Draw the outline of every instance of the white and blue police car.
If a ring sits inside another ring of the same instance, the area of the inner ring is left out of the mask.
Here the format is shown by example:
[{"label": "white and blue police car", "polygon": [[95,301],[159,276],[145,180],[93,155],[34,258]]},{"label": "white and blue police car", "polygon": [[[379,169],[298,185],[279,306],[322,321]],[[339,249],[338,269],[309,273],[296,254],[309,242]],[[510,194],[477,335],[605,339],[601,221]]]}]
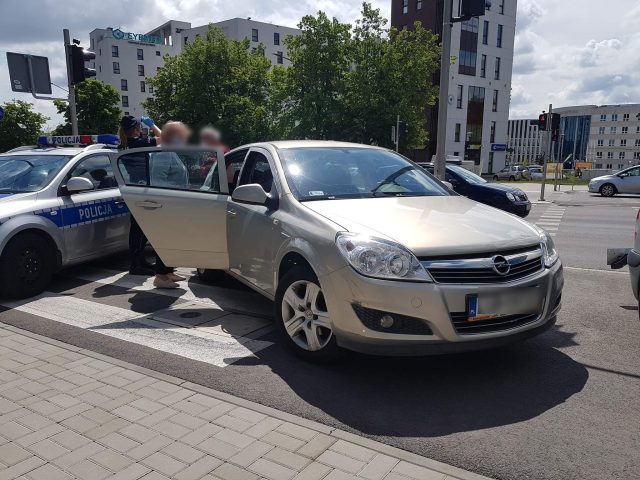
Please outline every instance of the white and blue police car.
[{"label": "white and blue police car", "polygon": [[61,268],[123,251],[128,248],[129,211],[122,199],[112,170],[109,153],[118,142],[116,135],[78,135],[80,136],[40,137],[38,147],[19,147],[0,155],[0,297],[25,298],[39,294],[46,288],[55,272]]}]

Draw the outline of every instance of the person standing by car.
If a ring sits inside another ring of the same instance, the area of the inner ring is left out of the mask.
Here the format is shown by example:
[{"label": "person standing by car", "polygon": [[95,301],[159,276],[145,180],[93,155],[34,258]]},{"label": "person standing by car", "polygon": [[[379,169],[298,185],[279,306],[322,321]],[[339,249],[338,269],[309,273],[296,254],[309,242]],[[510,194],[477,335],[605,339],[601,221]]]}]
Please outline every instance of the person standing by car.
[{"label": "person standing by car", "polygon": [[[126,115],[121,119],[119,131],[120,144],[119,149],[150,147],[156,146],[160,144],[162,140],[162,132],[149,117],[143,117],[139,120],[131,115]],[[129,234],[129,251],[131,259],[129,274],[134,275],[153,275],[155,272],[154,266],[147,261],[144,255],[144,250],[147,243],[147,239],[133,216],[131,216],[131,224]],[[128,173],[135,182],[136,177],[139,181],[146,181],[146,173],[144,167],[140,168],[130,165],[128,168]],[[155,137],[142,136],[141,122],[148,126]]]},{"label": "person standing by car", "polygon": [[[206,126],[200,132],[200,142],[203,147],[214,147],[221,148],[226,155],[230,150],[228,146],[222,142],[222,136],[219,130],[210,126]],[[211,155],[207,156],[200,167],[199,176],[205,179],[209,171],[217,161],[216,154],[212,153]]]}]

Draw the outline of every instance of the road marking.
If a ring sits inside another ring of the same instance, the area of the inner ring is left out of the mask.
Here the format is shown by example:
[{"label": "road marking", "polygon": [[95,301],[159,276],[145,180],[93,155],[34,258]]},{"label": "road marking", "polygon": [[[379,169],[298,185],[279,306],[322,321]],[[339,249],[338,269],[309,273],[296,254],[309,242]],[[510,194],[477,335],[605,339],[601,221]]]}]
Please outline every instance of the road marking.
[{"label": "road marking", "polygon": [[[232,364],[240,359],[248,357],[273,344],[271,342],[250,338],[250,334],[270,328],[270,322],[261,318],[231,314],[211,305],[207,306],[197,303],[175,306],[149,314],[140,314],[130,310],[93,301],[46,292],[42,295],[23,301],[3,302],[4,306],[44,318],[184,357],[222,367]],[[202,325],[191,326],[189,320],[194,312],[202,315]]]},{"label": "road marking", "polygon": [[554,205],[548,208],[541,216],[540,218],[535,224],[541,228],[549,232],[550,236],[555,237],[562,221],[566,208],[567,207],[563,207]]},{"label": "road marking", "polygon": [[563,265],[564,270],[569,270],[584,271],[598,273],[607,273],[620,274],[629,275],[629,272],[626,270],[621,270],[601,269],[587,268],[579,267],[575,267]]}]

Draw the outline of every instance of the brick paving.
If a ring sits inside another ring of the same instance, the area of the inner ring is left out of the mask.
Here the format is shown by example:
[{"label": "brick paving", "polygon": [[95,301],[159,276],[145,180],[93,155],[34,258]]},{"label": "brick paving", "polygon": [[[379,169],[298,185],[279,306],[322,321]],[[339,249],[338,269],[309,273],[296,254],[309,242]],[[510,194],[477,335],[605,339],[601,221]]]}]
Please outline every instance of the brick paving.
[{"label": "brick paving", "polygon": [[0,479],[61,480],[70,479],[159,480],[172,478],[181,480],[426,480],[481,479],[482,477],[358,437],[202,387],[26,332],[0,323]]}]

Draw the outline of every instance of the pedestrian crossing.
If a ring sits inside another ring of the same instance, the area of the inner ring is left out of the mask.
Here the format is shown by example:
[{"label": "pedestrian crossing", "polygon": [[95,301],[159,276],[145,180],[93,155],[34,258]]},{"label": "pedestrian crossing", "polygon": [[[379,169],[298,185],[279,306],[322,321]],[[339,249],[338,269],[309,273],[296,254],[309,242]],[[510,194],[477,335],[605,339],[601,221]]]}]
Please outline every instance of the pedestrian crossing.
[{"label": "pedestrian crossing", "polygon": [[536,225],[545,230],[553,237],[556,236],[565,213],[566,207],[557,205],[552,205],[547,209],[535,223]]},{"label": "pedestrian crossing", "polygon": [[[36,297],[18,301],[0,299],[0,304],[4,307],[117,339],[221,367],[225,367],[257,353],[274,343],[260,339],[274,328],[271,319],[272,303],[255,293],[244,289],[235,290],[195,283],[192,278],[180,283],[180,288],[173,290],[154,289],[150,279],[89,265],[62,272],[62,276],[86,281],[90,288],[81,288],[58,292],[48,291]],[[146,303],[152,305],[151,312],[141,312],[131,307],[137,297],[143,293]],[[100,290],[106,286],[110,287],[109,295]],[[0,321],[11,312],[0,312]]]}]

